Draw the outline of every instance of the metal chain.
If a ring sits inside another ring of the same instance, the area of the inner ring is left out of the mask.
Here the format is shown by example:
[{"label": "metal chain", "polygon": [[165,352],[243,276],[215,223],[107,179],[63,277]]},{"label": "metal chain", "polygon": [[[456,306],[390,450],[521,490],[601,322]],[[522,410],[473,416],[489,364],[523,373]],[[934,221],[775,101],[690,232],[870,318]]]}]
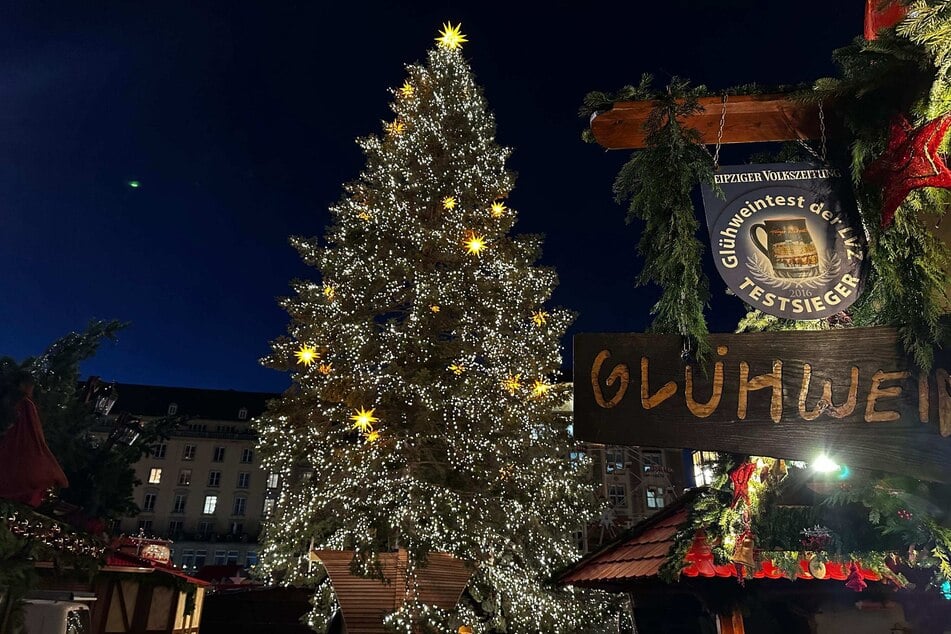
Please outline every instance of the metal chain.
[{"label": "metal chain", "polygon": [[820,128],[820,152],[816,152],[814,148],[803,139],[797,139],[798,144],[815,158],[819,160],[823,164],[828,164],[827,159],[826,127],[823,107],[821,100],[818,105],[818,109]]},{"label": "metal chain", "polygon": [[721,117],[719,125],[715,150],[713,157],[713,165],[715,171],[719,168],[719,155],[722,143],[722,137],[725,125],[725,120],[727,108],[728,95],[724,92],[722,99],[722,104]]}]

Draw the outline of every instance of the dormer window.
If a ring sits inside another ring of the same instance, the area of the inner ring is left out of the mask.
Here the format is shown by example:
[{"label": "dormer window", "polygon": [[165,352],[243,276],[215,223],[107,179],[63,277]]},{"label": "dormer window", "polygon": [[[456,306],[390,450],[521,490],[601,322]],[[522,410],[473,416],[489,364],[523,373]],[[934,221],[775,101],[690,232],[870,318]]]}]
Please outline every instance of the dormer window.
[{"label": "dormer window", "polygon": [[246,420],[247,418],[248,412],[247,408],[243,407],[239,410],[238,415],[238,419],[241,420]]},{"label": "dormer window", "polygon": [[167,412],[168,415],[176,415],[177,413],[178,407],[177,403],[174,403],[174,402],[169,404]]}]

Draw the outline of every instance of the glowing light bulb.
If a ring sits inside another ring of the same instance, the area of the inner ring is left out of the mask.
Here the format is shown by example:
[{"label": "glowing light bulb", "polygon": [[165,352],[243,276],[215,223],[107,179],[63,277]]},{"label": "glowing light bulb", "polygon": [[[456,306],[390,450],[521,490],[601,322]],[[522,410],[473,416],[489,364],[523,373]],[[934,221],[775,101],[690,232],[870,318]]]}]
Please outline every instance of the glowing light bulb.
[{"label": "glowing light bulb", "polygon": [[814,471],[821,473],[830,473],[838,471],[840,469],[840,465],[835,462],[826,454],[822,454],[813,461],[811,465]]}]

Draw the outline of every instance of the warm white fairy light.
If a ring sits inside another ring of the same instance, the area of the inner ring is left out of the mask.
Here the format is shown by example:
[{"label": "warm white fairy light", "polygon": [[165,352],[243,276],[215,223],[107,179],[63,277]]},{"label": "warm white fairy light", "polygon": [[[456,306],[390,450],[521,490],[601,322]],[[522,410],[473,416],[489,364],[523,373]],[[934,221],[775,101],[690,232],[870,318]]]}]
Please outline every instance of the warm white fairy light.
[{"label": "warm white fairy light", "polygon": [[[465,59],[454,49],[440,46],[429,53],[427,64],[407,67],[411,95],[398,89],[392,109],[406,128],[398,137],[370,135],[359,140],[367,159],[365,170],[345,187],[345,196],[331,208],[332,222],[324,240],[296,238],[291,242],[327,283],[294,282],[294,295],[281,303],[291,316],[288,338],[275,341],[270,361],[281,367],[304,339],[321,351],[318,372],[297,372],[294,385],[258,423],[263,468],[280,476],[283,487],[265,529],[260,572],[285,583],[317,586],[313,610],[306,619],[315,629],[326,628],[337,602],[334,590],[308,555],[309,545],[370,553],[398,545],[421,555],[430,550],[447,552],[474,564],[469,590],[506,607],[509,631],[576,632],[610,628],[609,598],[550,586],[551,575],[578,557],[571,534],[597,513],[584,474],[591,464],[566,460],[570,448],[567,423],[552,412],[567,394],[552,382],[561,365],[559,342],[572,318],[563,310],[542,310],[556,283],[554,271],[533,266],[541,245],[535,236],[514,240],[506,232],[516,214],[501,203],[515,183],[505,164],[509,151],[495,143],[493,121]],[[455,631],[461,622],[481,633],[492,629],[485,616],[462,605],[451,615],[416,601],[411,592],[386,621],[398,631],[411,633],[418,618],[435,631]],[[470,235],[483,240],[478,259],[459,238]],[[409,581],[424,573],[414,568]]]}]

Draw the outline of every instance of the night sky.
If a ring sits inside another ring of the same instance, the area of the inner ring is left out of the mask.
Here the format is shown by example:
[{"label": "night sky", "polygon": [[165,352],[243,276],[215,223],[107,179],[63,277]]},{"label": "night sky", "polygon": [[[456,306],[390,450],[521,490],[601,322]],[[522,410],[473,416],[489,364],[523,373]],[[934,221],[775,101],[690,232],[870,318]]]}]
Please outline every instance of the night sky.
[{"label": "night sky", "polygon": [[[443,21],[461,22],[470,42],[463,48],[497,118],[499,143],[515,149],[508,166],[520,175],[507,203],[519,212],[518,233],[546,233],[543,264],[557,267],[561,281],[553,302],[580,313],[571,332],[641,331],[646,327],[656,291],[635,288],[637,227],[624,225],[625,210],[612,200],[611,183],[628,154],[582,143],[578,108],[588,90],[613,91],[650,71],[661,85],[676,74],[717,89],[743,83],[799,83],[834,73],[830,52],[862,32],[861,0],[779,2],[693,1],[584,3],[551,1],[532,11],[518,3],[248,2],[31,2],[19,0],[0,6],[0,353],[20,359],[41,352],[51,341],[97,317],[131,322],[116,344],[108,344],[83,370],[118,382],[250,390],[282,390],[288,377],[258,365],[271,339],[284,333],[288,319],[274,299],[288,293],[291,278],[317,278],[287,243],[288,235],[323,235],[330,206],[364,165],[354,138],[376,132],[389,116],[387,88],[402,85],[404,64],[423,59]],[[708,266],[714,298],[710,318],[712,330],[731,330],[743,308]],[[724,163],[744,161],[748,148],[726,150]]]}]

